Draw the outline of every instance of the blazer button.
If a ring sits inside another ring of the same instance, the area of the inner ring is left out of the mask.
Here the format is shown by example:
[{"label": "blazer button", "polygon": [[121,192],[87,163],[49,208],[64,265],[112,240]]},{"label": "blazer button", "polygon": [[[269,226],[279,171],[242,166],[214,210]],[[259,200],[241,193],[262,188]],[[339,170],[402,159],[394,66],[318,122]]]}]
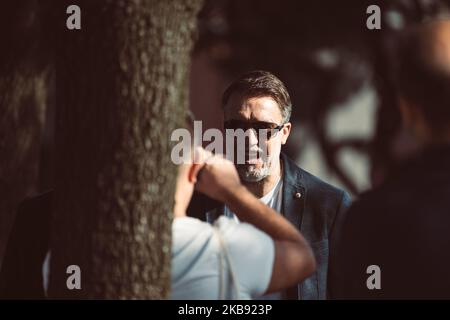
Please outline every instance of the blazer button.
[{"label": "blazer button", "polygon": [[300,199],[302,196],[302,194],[298,192],[296,193],[294,194],[296,195],[294,195],[296,199]]}]

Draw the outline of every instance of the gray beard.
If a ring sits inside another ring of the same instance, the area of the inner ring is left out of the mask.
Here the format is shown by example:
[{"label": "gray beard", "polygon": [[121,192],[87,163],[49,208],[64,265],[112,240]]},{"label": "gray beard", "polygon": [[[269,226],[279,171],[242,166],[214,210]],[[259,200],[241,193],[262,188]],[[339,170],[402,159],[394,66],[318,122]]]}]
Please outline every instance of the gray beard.
[{"label": "gray beard", "polygon": [[265,164],[261,167],[262,168],[256,169],[254,165],[238,165],[237,168],[238,173],[242,181],[253,183],[259,182],[268,177],[271,173],[271,168],[270,164]]}]

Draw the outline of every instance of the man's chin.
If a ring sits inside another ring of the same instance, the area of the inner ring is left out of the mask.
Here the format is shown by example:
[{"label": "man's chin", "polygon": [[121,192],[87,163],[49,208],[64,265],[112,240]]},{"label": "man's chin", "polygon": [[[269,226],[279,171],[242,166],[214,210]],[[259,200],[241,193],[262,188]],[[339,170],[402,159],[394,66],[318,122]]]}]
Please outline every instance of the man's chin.
[{"label": "man's chin", "polygon": [[249,159],[248,158],[245,162],[245,165],[250,166],[261,166],[263,163],[261,159],[253,158]]},{"label": "man's chin", "polygon": [[249,175],[240,175],[242,183],[246,184],[258,183],[265,179],[264,178],[259,176]]},{"label": "man's chin", "polygon": [[261,170],[260,166],[258,166],[254,164],[239,164],[241,165],[236,165],[236,167],[239,173],[246,174],[252,174],[253,172]]},{"label": "man's chin", "polygon": [[256,183],[261,181],[267,177],[263,175],[258,172],[261,168],[258,168],[254,165],[241,165],[237,166],[237,170],[240,177],[243,182],[252,183]]}]

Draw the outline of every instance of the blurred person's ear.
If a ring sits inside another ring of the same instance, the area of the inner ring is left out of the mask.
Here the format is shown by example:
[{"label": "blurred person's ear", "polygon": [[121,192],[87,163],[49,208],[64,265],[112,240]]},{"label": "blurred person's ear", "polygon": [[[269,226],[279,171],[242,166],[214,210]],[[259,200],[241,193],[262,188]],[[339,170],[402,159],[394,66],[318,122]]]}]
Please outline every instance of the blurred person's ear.
[{"label": "blurred person's ear", "polygon": [[287,122],[281,130],[281,143],[282,145],[286,144],[288,138],[290,134],[292,126],[290,122]]}]

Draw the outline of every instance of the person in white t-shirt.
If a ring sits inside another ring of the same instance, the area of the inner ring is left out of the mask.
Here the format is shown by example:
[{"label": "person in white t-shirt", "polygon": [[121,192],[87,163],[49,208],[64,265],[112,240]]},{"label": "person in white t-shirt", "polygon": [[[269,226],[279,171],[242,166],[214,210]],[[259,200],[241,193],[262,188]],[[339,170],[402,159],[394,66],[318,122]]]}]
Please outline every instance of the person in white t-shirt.
[{"label": "person in white t-shirt", "polygon": [[[268,193],[260,198],[259,199],[261,202],[273,209],[278,213],[282,211],[281,209],[282,203],[282,191],[283,181],[281,177],[279,177],[274,186]],[[258,297],[258,299],[263,300],[282,300],[282,292],[275,292],[270,294]],[[231,218],[238,222],[239,222],[238,217],[226,206],[224,206],[224,210],[223,215]],[[212,223],[215,221],[214,216],[214,210],[211,218],[208,211],[206,214],[206,221]]]},{"label": "person in white t-shirt", "polygon": [[[180,166],[175,197],[172,252],[172,288],[171,299],[252,299],[268,293],[277,292],[301,282],[315,271],[315,260],[310,247],[299,231],[284,218],[249,192],[241,183],[237,172],[233,163],[219,156],[214,156],[198,147],[197,155],[206,160],[199,163],[184,164]],[[186,211],[193,192],[194,188],[212,198],[222,202],[234,213],[241,223],[230,217],[222,216],[213,225],[186,216]]]}]

